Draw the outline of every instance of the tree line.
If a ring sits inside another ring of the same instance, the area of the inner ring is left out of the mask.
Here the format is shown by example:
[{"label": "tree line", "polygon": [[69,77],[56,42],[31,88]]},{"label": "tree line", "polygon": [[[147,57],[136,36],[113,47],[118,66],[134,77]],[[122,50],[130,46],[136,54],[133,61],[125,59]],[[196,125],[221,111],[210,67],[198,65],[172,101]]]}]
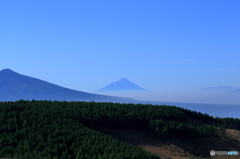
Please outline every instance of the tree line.
[{"label": "tree line", "polygon": [[[102,134],[96,130],[100,127],[108,127],[120,129],[125,129],[132,128],[148,130],[153,133],[161,137],[172,138],[188,138],[212,136],[217,136],[224,133],[226,128],[240,129],[240,120],[235,118],[225,118],[213,117],[208,115],[174,106],[169,106],[163,105],[159,106],[138,104],[131,104],[86,102],[44,101],[28,101],[20,100],[15,102],[0,102],[0,157],[24,159],[32,158],[77,159],[79,158],[84,159],[103,159],[107,158],[118,159],[133,159],[131,158],[157,159],[158,157],[141,149],[114,139],[111,137]],[[196,125],[189,123],[189,119],[200,121],[204,125]]]},{"label": "tree line", "polygon": [[160,158],[150,153],[139,148],[112,138],[97,131],[95,131],[83,125],[80,121],[82,113],[86,113],[88,111],[74,110],[74,106],[81,106],[81,103],[74,103],[42,101],[19,101],[15,102],[0,102],[0,158],[35,159],[110,159],[158,159]]}]

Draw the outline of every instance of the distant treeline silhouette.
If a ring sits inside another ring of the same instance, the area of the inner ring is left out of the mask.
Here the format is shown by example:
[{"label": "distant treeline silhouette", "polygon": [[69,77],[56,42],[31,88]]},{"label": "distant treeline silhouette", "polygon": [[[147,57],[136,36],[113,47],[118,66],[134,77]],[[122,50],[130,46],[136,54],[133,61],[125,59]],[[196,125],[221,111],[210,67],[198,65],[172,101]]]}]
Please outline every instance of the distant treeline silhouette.
[{"label": "distant treeline silhouette", "polygon": [[[127,129],[131,128],[148,130],[155,134],[165,138],[171,137],[178,138],[188,138],[224,135],[225,129],[228,128],[240,129],[240,120],[232,118],[215,118],[209,115],[173,106],[167,106],[165,105],[159,106],[136,104],[105,103],[89,102],[70,102],[48,101],[28,101],[21,100],[14,102],[0,102],[0,157],[24,159],[32,158],[77,159],[136,159],[157,159],[158,157],[141,149],[117,140],[93,130],[97,130],[100,127],[104,127],[120,129]],[[190,122],[192,120],[201,123],[200,126]]]}]

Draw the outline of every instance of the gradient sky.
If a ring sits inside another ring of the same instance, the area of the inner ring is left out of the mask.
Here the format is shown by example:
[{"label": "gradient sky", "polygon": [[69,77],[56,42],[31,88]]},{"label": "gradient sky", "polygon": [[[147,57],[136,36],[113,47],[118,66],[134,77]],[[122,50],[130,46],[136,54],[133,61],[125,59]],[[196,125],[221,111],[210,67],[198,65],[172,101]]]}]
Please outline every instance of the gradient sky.
[{"label": "gradient sky", "polygon": [[[240,87],[240,19],[240,0],[234,0],[160,0],[128,0],[104,1],[90,0],[86,1],[70,0],[49,1],[45,0],[15,0],[7,1],[0,1],[0,69],[9,68],[22,74],[34,77],[72,89],[88,92],[93,92],[118,79],[123,77],[144,88],[152,91],[165,92],[185,92],[189,90],[198,90],[205,87],[226,86]],[[162,100],[158,95],[156,99]]]}]

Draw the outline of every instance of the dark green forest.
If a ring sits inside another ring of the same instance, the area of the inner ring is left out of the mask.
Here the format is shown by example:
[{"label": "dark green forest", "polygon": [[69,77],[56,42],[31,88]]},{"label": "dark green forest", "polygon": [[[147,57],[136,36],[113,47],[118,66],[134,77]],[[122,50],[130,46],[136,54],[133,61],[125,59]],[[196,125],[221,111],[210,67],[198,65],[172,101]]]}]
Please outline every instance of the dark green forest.
[{"label": "dark green forest", "polygon": [[[29,159],[33,158],[38,159],[107,159],[159,159],[159,157],[139,148],[120,141],[96,131],[100,127],[104,127],[120,129],[127,129],[131,128],[147,130],[161,138],[172,138],[189,139],[197,137],[205,137],[210,136],[217,137],[224,134],[226,128],[240,129],[240,119],[230,118],[225,118],[213,117],[208,115],[174,106],[160,105],[162,106],[135,104],[105,103],[87,102],[70,102],[48,101],[28,101],[20,100],[15,102],[0,102],[0,157],[22,159]],[[189,122],[189,119],[199,121],[205,124],[199,125]]]}]

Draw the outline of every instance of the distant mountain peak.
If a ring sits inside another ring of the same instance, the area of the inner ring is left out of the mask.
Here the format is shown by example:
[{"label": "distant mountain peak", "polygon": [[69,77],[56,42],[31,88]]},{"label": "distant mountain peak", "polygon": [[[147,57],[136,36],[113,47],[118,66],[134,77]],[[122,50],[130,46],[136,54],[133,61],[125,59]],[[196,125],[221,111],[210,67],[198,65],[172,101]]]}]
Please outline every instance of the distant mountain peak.
[{"label": "distant mountain peak", "polygon": [[8,100],[12,101],[21,99],[30,100],[34,99],[37,100],[55,100],[78,101],[97,101],[120,102],[133,101],[133,99],[127,98],[100,95],[88,93],[80,91],[73,90],[56,85],[39,79],[23,75],[13,71],[9,69],[4,69],[0,71],[0,101],[4,101]]},{"label": "distant mountain peak", "polygon": [[145,89],[140,87],[126,79],[127,78],[119,78],[119,79],[102,88],[96,91],[99,92],[107,92],[105,91],[109,92],[114,91],[114,92],[119,91],[144,91]]},{"label": "distant mountain peak", "polygon": [[11,70],[12,69],[7,68],[0,71],[1,72],[15,72]]},{"label": "distant mountain peak", "polygon": [[114,82],[112,83],[117,83],[130,82],[130,81],[125,78],[120,78],[118,79]]},{"label": "distant mountain peak", "polygon": [[125,78],[120,78],[116,80],[116,82],[119,81],[128,80]]},{"label": "distant mountain peak", "polygon": [[12,76],[19,75],[18,73],[13,71],[10,69],[7,68],[0,71],[0,78],[4,76],[4,77],[8,76]]}]

